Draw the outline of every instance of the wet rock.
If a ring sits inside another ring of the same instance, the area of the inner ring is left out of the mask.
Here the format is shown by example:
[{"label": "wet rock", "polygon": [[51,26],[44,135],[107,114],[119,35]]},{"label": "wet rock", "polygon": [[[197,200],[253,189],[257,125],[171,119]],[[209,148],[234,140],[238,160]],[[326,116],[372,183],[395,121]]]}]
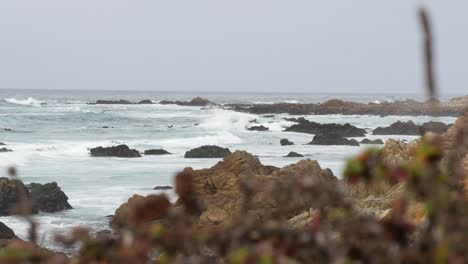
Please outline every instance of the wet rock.
[{"label": "wet rock", "polygon": [[197,98],[194,98],[190,101],[172,101],[164,100],[159,102],[159,103],[164,105],[167,104],[174,104],[182,106],[204,106],[216,104],[207,99],[200,97],[195,97]]},{"label": "wet rock", "polygon": [[247,130],[252,131],[268,131],[269,129],[269,128],[262,125],[258,126],[254,126],[247,128]]},{"label": "wet rock", "polygon": [[144,151],[144,155],[162,155],[171,154],[171,153],[163,149],[149,149]]},{"label": "wet rock", "polygon": [[431,122],[427,122],[422,125],[422,129],[423,133],[430,132],[436,133],[438,134],[442,134],[448,131],[448,129],[452,126],[451,124],[447,124],[440,122],[439,122],[429,121]]},{"label": "wet rock", "polygon": [[384,144],[384,143],[381,139],[377,139],[371,140],[366,138],[364,139],[359,143],[364,144]]},{"label": "wet rock", "polygon": [[318,134],[314,136],[313,140],[309,143],[307,144],[314,145],[344,145],[355,146],[359,146],[359,142],[353,139],[348,139],[341,136],[337,134],[333,134],[332,133],[328,134]]},{"label": "wet rock", "polygon": [[283,146],[294,145],[294,143],[290,141],[289,140],[284,138],[285,139],[281,139],[280,141],[280,145]]},{"label": "wet rock", "polygon": [[361,137],[365,135],[366,131],[365,129],[359,128],[349,124],[344,124],[346,125],[332,123],[330,124],[322,124],[306,120],[305,118],[298,118],[297,120],[298,124],[295,124],[285,129],[285,131],[304,133],[313,134],[327,134],[331,133],[339,135],[343,137]]},{"label": "wet rock", "polygon": [[119,100],[98,100],[94,103],[97,104],[132,104],[132,102],[125,100],[121,99]]},{"label": "wet rock", "polygon": [[147,99],[145,100],[140,101],[136,104],[153,104],[153,102],[151,100]]},{"label": "wet rock", "polygon": [[172,190],[173,188],[174,187],[170,186],[164,185],[166,186],[157,186],[152,189],[154,190]]},{"label": "wet rock", "polygon": [[184,157],[187,158],[223,158],[228,155],[231,154],[230,150],[227,148],[223,148],[218,146],[212,145],[206,145],[191,150],[186,152]]},{"label": "wet rock", "polygon": [[12,150],[10,149],[8,149],[4,147],[2,148],[0,148],[0,153],[5,152],[12,152]]},{"label": "wet rock", "polygon": [[296,152],[290,152],[284,157],[304,157],[303,155]]},{"label": "wet rock", "polygon": [[6,216],[11,215],[14,211],[18,209],[20,201],[26,201],[30,208],[30,213],[37,213],[37,209],[32,207],[30,203],[28,202],[30,199],[29,191],[23,183],[23,182],[19,180],[2,177],[0,180],[0,216]]},{"label": "wet rock", "polygon": [[27,186],[30,192],[30,197],[32,201],[34,207],[43,212],[55,212],[65,210],[72,209],[72,206],[68,203],[68,199],[67,195],[63,192],[56,182],[49,183],[43,184],[36,183],[32,183]]},{"label": "wet rock", "polygon": [[95,148],[92,148],[90,151],[91,156],[98,157],[126,157],[128,158],[141,157],[140,153],[136,150],[134,149],[130,149],[128,146],[124,145],[117,145],[119,146],[105,147],[105,148],[100,146]]},{"label": "wet rock", "polygon": [[0,222],[0,240],[7,239],[11,239],[16,238],[14,231],[4,224],[5,223]]}]

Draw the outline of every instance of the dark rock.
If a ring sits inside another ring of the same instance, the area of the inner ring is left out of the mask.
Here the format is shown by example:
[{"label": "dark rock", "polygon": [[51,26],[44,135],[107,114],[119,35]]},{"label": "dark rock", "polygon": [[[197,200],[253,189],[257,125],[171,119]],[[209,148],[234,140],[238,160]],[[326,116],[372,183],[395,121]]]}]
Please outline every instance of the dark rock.
[{"label": "dark rock", "polygon": [[329,133],[331,134],[318,134],[314,136],[313,140],[309,143],[307,144],[316,145],[344,145],[355,146],[359,146],[359,144],[356,140],[352,139],[348,139],[341,136],[337,134]]},{"label": "dark rock", "polygon": [[5,152],[11,152],[13,151],[4,147],[2,148],[0,148],[0,153]]},{"label": "dark rock", "polygon": [[398,121],[387,127],[379,127],[374,130],[373,134],[378,135],[419,135],[423,134],[427,132],[431,132],[441,134],[446,132],[451,126],[440,122],[427,122],[420,126],[410,121],[404,122]]},{"label": "dark rock", "polygon": [[157,186],[152,189],[154,190],[170,190],[174,188],[171,186]]},{"label": "dark rock", "polygon": [[187,158],[223,158],[228,155],[231,154],[230,150],[227,148],[223,148],[218,146],[212,145],[205,145],[207,146],[202,146],[191,150],[186,152],[184,157]]},{"label": "dark rock", "polygon": [[145,100],[139,101],[138,104],[153,104],[153,102],[151,100],[147,99]]},{"label": "dark rock", "polygon": [[173,101],[163,100],[158,103],[165,105],[166,104],[174,104],[182,106],[205,106],[209,105],[214,104],[214,103],[204,98],[199,97],[195,97],[197,98],[193,98],[191,101]]},{"label": "dark rock", "polygon": [[272,118],[275,116],[273,115],[263,115],[264,118]]},{"label": "dark rock", "polygon": [[293,145],[295,144],[287,139],[282,139],[281,138],[280,143],[281,146]]},{"label": "dark rock", "polygon": [[366,144],[384,144],[384,142],[380,139],[371,140],[366,138],[364,139],[359,143]]},{"label": "dark rock", "polygon": [[57,184],[55,181],[50,183],[42,184],[36,183],[32,183],[28,185],[30,192],[30,197],[32,201],[34,207],[43,212],[55,212],[65,210],[72,209],[72,207],[68,202],[68,198],[66,195]]},{"label": "dark rock", "polygon": [[118,100],[98,100],[94,103],[97,104],[132,104],[132,102],[125,100],[120,99],[120,100],[116,101]]},{"label": "dark rock", "polygon": [[94,148],[93,147],[90,151],[91,156],[98,157],[129,157],[127,158],[141,157],[140,153],[136,150],[134,149],[130,149],[128,146],[124,145],[120,145],[116,146],[108,147],[105,148],[101,146]]},{"label": "dark rock", "polygon": [[249,120],[249,123],[258,123],[257,119],[252,119],[254,120]]},{"label": "dark rock", "polygon": [[285,129],[285,131],[304,133],[313,134],[327,134],[331,133],[339,135],[343,137],[360,137],[365,136],[366,130],[349,124],[348,123],[344,125],[340,124],[330,123],[332,124],[322,124],[306,120],[306,119],[302,117],[297,119],[298,124],[295,124]]},{"label": "dark rock", "polygon": [[146,155],[160,155],[171,154],[171,153],[163,149],[148,149],[150,150],[145,150],[144,153]]},{"label": "dark rock", "polygon": [[11,239],[16,238],[16,236],[12,229],[11,229],[7,226],[4,223],[0,222],[0,240],[5,239]]},{"label": "dark rock", "polygon": [[254,126],[247,128],[247,130],[252,131],[268,131],[269,129],[269,128],[262,125],[258,126]]},{"label": "dark rock", "polygon": [[1,142],[0,141],[0,146],[2,146],[7,145],[5,143]]},{"label": "dark rock", "polygon": [[453,124],[446,124],[441,122],[437,122],[431,121],[424,123],[421,127],[423,133],[430,132],[441,134],[445,133],[452,125]]},{"label": "dark rock", "polygon": [[296,152],[289,152],[288,155],[284,156],[287,157],[304,157],[303,155]]},{"label": "dark rock", "polygon": [[[24,200],[29,202],[30,198],[29,191],[23,183],[22,181],[14,179],[10,179],[3,177],[0,180],[0,216],[7,216],[12,214],[14,210],[18,208],[20,201]],[[37,213],[37,208],[31,207],[30,213]]]}]

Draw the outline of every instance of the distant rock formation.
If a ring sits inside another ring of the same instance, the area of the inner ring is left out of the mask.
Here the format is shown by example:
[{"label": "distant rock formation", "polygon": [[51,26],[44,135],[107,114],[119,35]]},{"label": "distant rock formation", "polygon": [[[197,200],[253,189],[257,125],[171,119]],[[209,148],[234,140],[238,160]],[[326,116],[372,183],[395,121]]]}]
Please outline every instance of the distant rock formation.
[{"label": "distant rock formation", "polygon": [[304,157],[303,155],[296,152],[290,152],[284,157]]},{"label": "distant rock formation", "polygon": [[247,129],[247,130],[252,131],[269,131],[269,128],[262,125],[258,126],[252,126],[248,128]]},{"label": "distant rock formation", "polygon": [[5,152],[12,152],[12,150],[10,149],[8,149],[4,147],[2,148],[0,148],[0,153]]},{"label": "distant rock formation", "polygon": [[105,148],[101,146],[94,148],[93,147],[90,151],[91,156],[96,157],[123,157],[130,158],[141,157],[140,153],[136,150],[135,149],[131,149],[126,145],[117,145],[119,146],[105,147]]},{"label": "distant rock formation", "polygon": [[420,126],[410,121],[404,122],[398,121],[387,127],[379,127],[374,130],[372,134],[379,135],[421,135],[427,132],[432,132],[440,134],[444,133],[448,130],[451,125],[447,125],[443,123],[439,122],[427,122]]},{"label": "distant rock formation", "polygon": [[162,155],[171,154],[171,153],[163,149],[149,149],[144,151],[144,155]]},{"label": "distant rock formation", "polygon": [[228,155],[232,153],[231,152],[228,148],[223,148],[218,146],[212,145],[206,145],[188,151],[186,152],[184,157],[187,158],[223,158]]},{"label": "distant rock formation", "polygon": [[302,118],[295,119],[298,123],[291,126],[285,129],[284,131],[305,133],[312,134],[327,134],[331,133],[345,137],[361,137],[365,135],[366,131],[365,129],[359,128],[349,124],[344,124],[346,125],[332,123],[330,124],[322,124],[306,120],[307,119],[300,117]]},{"label": "distant rock formation", "polygon": [[159,103],[164,105],[167,104],[174,104],[182,106],[203,106],[212,105],[216,104],[212,102],[207,99],[200,97],[196,97],[189,101],[172,101],[164,100],[159,102]]},{"label": "distant rock formation", "polygon": [[329,133],[331,134],[318,134],[314,136],[313,140],[309,143],[307,144],[314,145],[344,145],[355,146],[359,146],[359,142],[358,142],[354,139],[348,139],[341,136],[337,134]]},{"label": "distant rock formation", "polygon": [[379,139],[377,139],[371,140],[366,138],[364,139],[359,143],[364,144],[384,144],[383,140]]}]

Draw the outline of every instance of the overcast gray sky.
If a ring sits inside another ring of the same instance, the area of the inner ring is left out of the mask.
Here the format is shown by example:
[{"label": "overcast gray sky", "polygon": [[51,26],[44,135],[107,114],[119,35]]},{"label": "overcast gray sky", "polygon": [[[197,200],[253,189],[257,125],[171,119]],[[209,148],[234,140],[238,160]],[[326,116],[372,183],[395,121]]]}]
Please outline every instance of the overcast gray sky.
[{"label": "overcast gray sky", "polygon": [[[423,90],[419,26],[416,16],[416,1],[402,0],[343,0],[339,1],[295,0],[179,0],[175,1],[135,0],[83,0],[75,1],[53,0],[0,0],[0,88],[93,89],[125,89],[179,91],[245,91],[276,92],[419,93]],[[468,0],[443,1],[439,0],[422,1],[429,6],[434,19],[437,41],[437,66],[441,90],[448,94],[465,93],[468,89]]]}]

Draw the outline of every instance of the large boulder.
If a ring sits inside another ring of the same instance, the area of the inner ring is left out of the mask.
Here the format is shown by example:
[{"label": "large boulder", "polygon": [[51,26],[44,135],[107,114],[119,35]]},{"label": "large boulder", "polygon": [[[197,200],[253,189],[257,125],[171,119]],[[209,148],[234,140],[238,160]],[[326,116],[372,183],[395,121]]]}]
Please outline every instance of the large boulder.
[{"label": "large boulder", "polygon": [[5,152],[11,152],[13,151],[4,147],[2,148],[0,148],[0,153]]},{"label": "large boulder", "polygon": [[314,136],[313,140],[309,143],[307,144],[314,145],[344,145],[355,146],[359,146],[359,142],[358,142],[354,139],[348,139],[341,136],[337,134],[329,133],[331,134],[318,134]]},{"label": "large boulder", "polygon": [[431,121],[429,122],[423,123],[423,126],[422,124],[421,128],[424,134],[426,132],[431,132],[439,134],[442,134],[446,132],[452,125],[450,124],[446,124],[441,122],[437,122]]},{"label": "large boulder", "polygon": [[284,157],[304,157],[303,155],[296,152],[290,152]]},{"label": "large boulder", "polygon": [[20,202],[24,201],[29,208],[31,213],[37,213],[37,208],[31,207],[31,203],[29,203],[30,197],[29,191],[22,181],[15,179],[11,179],[3,177],[0,180],[0,216],[7,216],[12,214],[15,210],[19,209]]},{"label": "large boulder", "polygon": [[4,224],[5,223],[0,222],[0,240],[7,239],[12,239],[16,237],[14,231]]},{"label": "large boulder", "polygon": [[384,144],[384,142],[380,139],[375,139],[373,140],[365,138],[366,139],[364,139],[359,143],[364,144]]},{"label": "large boulder", "polygon": [[68,203],[68,199],[67,195],[63,192],[56,182],[49,183],[43,184],[36,183],[32,183],[27,186],[30,191],[30,197],[35,208],[43,212],[55,212],[65,210],[72,209],[72,206]]},{"label": "large boulder", "polygon": [[306,119],[301,117],[301,118],[296,119],[298,123],[291,126],[285,129],[285,131],[305,133],[312,134],[326,134],[331,133],[336,134],[343,137],[361,137],[365,135],[366,131],[365,129],[359,128],[349,124],[337,124],[333,123],[329,124],[322,124],[306,120]]},{"label": "large boulder", "polygon": [[141,157],[141,156],[138,150],[132,149],[125,145],[117,145],[119,146],[106,147],[98,146],[100,147],[92,148],[90,151],[91,156],[98,157],[123,157],[130,158]]},{"label": "large boulder", "polygon": [[162,155],[171,154],[171,153],[163,149],[149,149],[144,151],[144,155]]},{"label": "large boulder", "polygon": [[287,139],[281,139],[280,141],[280,145],[283,146],[293,145],[295,144]]},{"label": "large boulder", "polygon": [[388,139],[382,149],[382,158],[383,162],[390,166],[395,166],[406,162],[414,157],[419,140],[415,140],[408,143],[392,139]]},{"label": "large boulder", "polygon": [[223,158],[228,155],[232,153],[231,152],[228,148],[223,148],[218,146],[212,145],[206,145],[188,151],[186,152],[184,157],[187,158]]}]

